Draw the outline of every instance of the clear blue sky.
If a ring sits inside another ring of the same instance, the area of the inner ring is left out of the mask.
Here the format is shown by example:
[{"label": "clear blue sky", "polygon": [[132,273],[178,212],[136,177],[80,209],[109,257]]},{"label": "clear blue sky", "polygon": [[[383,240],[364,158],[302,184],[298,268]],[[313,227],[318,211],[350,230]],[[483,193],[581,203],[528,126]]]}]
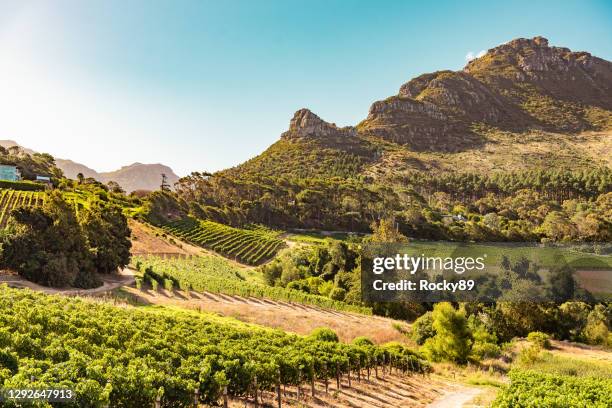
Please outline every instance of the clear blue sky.
[{"label": "clear blue sky", "polygon": [[546,36],[552,44],[582,50],[612,61],[612,1],[435,1],[234,1],[151,1],[17,0],[0,2],[0,139],[13,139],[25,146],[75,160],[102,171],[134,162],[164,162],[183,175],[196,170],[217,170],[237,164],[261,152],[284,132],[294,111],[306,106],[326,120],[342,125],[355,124],[366,117],[371,102],[396,94],[400,85],[418,74],[443,69],[462,69],[468,52],[477,53],[517,37]]}]

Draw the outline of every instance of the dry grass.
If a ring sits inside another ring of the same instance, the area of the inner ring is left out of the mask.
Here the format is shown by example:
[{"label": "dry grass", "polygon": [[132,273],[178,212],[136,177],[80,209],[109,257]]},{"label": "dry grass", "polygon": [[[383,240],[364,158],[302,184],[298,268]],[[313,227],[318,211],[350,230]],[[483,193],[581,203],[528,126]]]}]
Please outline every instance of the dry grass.
[{"label": "dry grass", "polygon": [[182,242],[163,236],[163,231],[157,229],[131,219],[127,221],[132,232],[131,237],[132,246],[131,251],[131,255],[158,254],[170,254],[197,255],[204,253],[201,248]]},{"label": "dry grass", "polygon": [[485,134],[487,141],[481,148],[455,153],[415,152],[399,147],[389,148],[379,160],[367,168],[365,173],[376,178],[391,177],[405,171],[447,172],[460,170],[464,172],[485,173],[497,171],[515,171],[539,168],[546,169],[553,165],[557,168],[576,170],[597,167],[612,167],[612,130],[598,132],[587,132],[575,135],[571,135],[537,131],[526,133],[490,132]]},{"label": "dry grass", "polygon": [[[345,375],[341,380],[341,390],[337,390],[335,381],[329,381],[329,392],[325,394],[325,386],[323,382],[319,381],[315,383],[315,397],[311,396],[310,384],[304,384],[301,388],[301,398],[297,400],[297,387],[287,387],[281,396],[282,407],[295,407],[322,408],[326,407],[345,408],[420,407],[424,407],[448,393],[462,388],[458,385],[447,382],[436,377],[410,376],[399,373],[387,374],[383,378],[375,379],[372,371],[369,381],[363,378],[358,382],[353,372],[351,388]],[[258,406],[277,407],[276,393],[271,390],[263,393]],[[230,401],[229,407],[255,407],[253,396],[246,404],[244,399]],[[365,369],[362,373],[365,377]]]},{"label": "dry grass", "polygon": [[150,290],[140,291],[134,288],[124,288],[125,291],[142,303],[146,304],[165,305],[216,313],[223,316],[232,317],[243,322],[256,324],[302,335],[308,334],[314,329],[320,327],[328,327],[336,332],[342,341],[348,342],[359,336],[369,336],[377,345],[391,341],[408,342],[408,338],[392,327],[397,324],[407,330],[409,326],[404,322],[376,316],[368,316],[345,312],[334,311],[303,305],[263,299],[246,298],[218,294],[176,291],[170,295],[165,291],[160,289],[158,293],[154,293]]}]

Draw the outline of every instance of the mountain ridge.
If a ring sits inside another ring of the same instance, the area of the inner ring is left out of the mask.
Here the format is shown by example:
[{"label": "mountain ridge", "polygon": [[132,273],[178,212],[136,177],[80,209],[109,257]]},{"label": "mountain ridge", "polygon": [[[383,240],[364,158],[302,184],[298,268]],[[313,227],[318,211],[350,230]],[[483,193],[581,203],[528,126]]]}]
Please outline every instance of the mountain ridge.
[{"label": "mountain ridge", "polygon": [[[56,166],[61,169],[66,177],[73,179],[77,179],[77,174],[81,173],[86,178],[90,177],[105,184],[111,181],[115,181],[127,192],[131,192],[137,190],[159,190],[161,183],[161,173],[166,174],[168,180],[168,184],[173,185],[179,178],[170,167],[159,163],[151,164],[145,164],[137,162],[123,166],[119,169],[107,172],[99,172],[83,164],[67,159],[63,159],[55,158]],[[13,146],[17,146],[30,155],[36,152],[34,150],[20,146],[18,143],[12,140],[0,140],[0,145],[7,148]]]},{"label": "mountain ridge", "polygon": [[[366,118],[356,125],[342,128],[323,120],[306,108],[299,109],[290,121],[289,128],[269,149],[248,161],[221,173],[238,175],[242,173],[293,173],[302,176],[338,176],[333,172],[326,172],[325,167],[335,167],[341,154],[353,162],[350,176],[392,172],[394,168],[410,171],[446,171],[471,170],[468,161],[475,161],[474,170],[488,171],[539,168],[555,163],[563,168],[609,166],[606,155],[612,155],[612,63],[583,51],[573,52],[567,48],[551,46],[543,36],[529,39],[519,38],[490,49],[482,56],[469,62],[459,71],[444,70],[420,75],[402,84],[397,94],[372,103]],[[299,156],[313,157],[310,165]]]}]

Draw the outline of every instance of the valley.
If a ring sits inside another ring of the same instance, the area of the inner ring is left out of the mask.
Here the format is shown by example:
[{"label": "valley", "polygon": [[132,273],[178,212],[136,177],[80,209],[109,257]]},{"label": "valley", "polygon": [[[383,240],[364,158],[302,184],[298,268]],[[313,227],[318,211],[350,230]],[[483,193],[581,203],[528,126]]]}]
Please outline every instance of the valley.
[{"label": "valley", "polygon": [[[201,169],[161,187],[158,173],[172,171],[161,165],[131,165],[111,174],[87,173],[87,167],[13,145],[0,147],[0,160],[11,178],[0,182],[0,385],[6,388],[69,387],[77,396],[67,407],[141,407],[262,406],[366,408],[401,407],[605,407],[612,398],[612,306],[609,302],[612,230],[612,63],[587,53],[549,45],[544,37],[515,39],[486,51],[458,71],[443,70],[420,75],[399,86],[397,94],[371,104],[367,117],[353,126],[338,127],[305,108],[297,110],[279,139],[261,154],[241,164],[212,174]],[[466,259],[487,252],[486,266],[496,274],[482,286],[495,296],[480,301],[370,302],[363,295],[362,265],[369,246],[402,244],[418,255]],[[511,293],[544,294],[544,301],[527,301]],[[529,257],[532,248],[538,248],[538,257]]]}]

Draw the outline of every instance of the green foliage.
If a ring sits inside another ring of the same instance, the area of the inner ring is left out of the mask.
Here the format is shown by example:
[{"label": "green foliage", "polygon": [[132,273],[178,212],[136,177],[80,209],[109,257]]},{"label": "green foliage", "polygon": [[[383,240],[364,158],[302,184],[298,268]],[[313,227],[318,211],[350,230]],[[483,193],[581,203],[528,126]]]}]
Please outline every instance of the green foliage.
[{"label": "green foliage", "polygon": [[460,310],[455,310],[450,303],[443,302],[435,305],[432,314],[432,326],[436,334],[426,340],[422,348],[423,353],[432,361],[439,361],[446,360],[461,363],[466,363],[469,355],[473,341],[464,312]]},{"label": "green foliage", "polygon": [[[4,377],[4,387],[21,388],[32,386],[39,388],[66,387],[76,390],[78,400],[66,407],[100,407],[108,404],[113,407],[138,408],[152,406],[156,396],[163,389],[163,406],[184,407],[192,405],[194,389],[200,390],[200,404],[216,405],[224,386],[228,386],[229,397],[242,397],[247,393],[255,375],[261,388],[270,390],[277,382],[279,369],[282,384],[297,385],[299,370],[310,366],[312,370],[302,371],[302,381],[307,381],[313,375],[320,379],[335,375],[336,368],[343,375],[352,364],[373,367],[377,357],[381,362],[383,354],[399,370],[425,372],[429,370],[428,364],[403,347],[398,348],[364,347],[297,336],[244,324],[210,315],[154,309],[123,308],[80,299],[45,295],[27,290],[16,290],[0,286],[0,318],[5,348],[0,353],[0,361],[15,370],[17,374]],[[35,384],[31,383],[31,375],[36,377]]]},{"label": "green foliage", "polygon": [[28,279],[44,285],[57,287],[72,286],[87,288],[96,286],[100,283],[93,272],[110,273],[129,263],[131,243],[129,239],[130,233],[125,217],[119,208],[110,203],[105,203],[95,199],[88,201],[88,205],[81,208],[78,204],[68,201],[66,195],[56,191],[48,195],[40,193],[9,190],[4,190],[0,193],[1,219],[5,219],[7,209],[12,209],[9,227],[4,239],[2,261],[4,266],[12,269]]},{"label": "green foliage", "polygon": [[179,286],[189,284],[194,291],[202,291],[247,297],[266,298],[308,304],[338,310],[350,311],[367,314],[371,314],[371,308],[347,304],[339,301],[335,301],[328,298],[282,287],[272,287],[255,282],[245,281],[237,268],[222,258],[210,256],[203,256],[189,259],[177,259],[173,260],[150,257],[145,258],[135,257],[134,262],[139,262],[141,271],[147,279],[158,280],[169,279]]},{"label": "green foliage", "polygon": [[11,212],[12,211],[18,208],[29,208],[42,206],[46,198],[46,194],[32,191],[21,191],[17,189],[2,189],[0,192],[0,228],[5,228],[9,220]]},{"label": "green foliage", "polygon": [[248,230],[236,228],[210,221],[200,221],[189,217],[163,226],[165,231],[182,239],[203,247],[209,248],[223,255],[245,263],[255,265],[275,255],[278,250],[283,246],[283,241],[277,238],[278,232],[260,229],[256,230]]},{"label": "green foliage", "polygon": [[337,287],[331,291],[329,295],[330,299],[338,301],[343,301],[346,297],[347,293],[345,289]]},{"label": "green foliage", "polygon": [[43,191],[46,189],[46,185],[44,184],[27,181],[20,181],[16,182],[7,180],[0,180],[0,189],[6,189],[24,191]]},{"label": "green foliage", "polygon": [[332,330],[328,328],[323,327],[314,329],[308,337],[318,341],[331,342],[335,342],[335,343],[339,342],[339,338],[337,334]]},{"label": "green foliage", "polygon": [[612,382],[608,379],[589,377],[582,378],[570,376],[538,373],[530,370],[526,371],[512,370],[509,375],[512,384],[499,394],[493,404],[495,408],[545,408],[568,407],[583,408],[601,408],[608,407],[612,397]]},{"label": "green foliage", "polygon": [[93,273],[94,269],[86,238],[79,224],[73,209],[62,197],[60,193],[52,193],[41,207],[19,208],[12,212],[13,223],[10,227],[15,232],[7,236],[3,246],[2,262],[3,266],[14,270],[27,279],[40,284],[55,287],[72,286],[88,288],[96,286],[100,283]]},{"label": "green foliage", "polygon": [[375,345],[374,344],[374,342],[370,339],[369,338],[364,336],[361,336],[354,339],[353,338],[352,344],[359,346],[366,347]]},{"label": "green foliage", "polygon": [[436,334],[433,325],[433,319],[432,312],[428,311],[415,320],[411,328],[411,335],[413,340],[419,345],[423,345],[427,339],[431,338]]},{"label": "green foliage", "polygon": [[[19,168],[22,176],[26,180],[35,180],[37,175],[51,176],[54,180],[62,177],[62,171],[56,166],[54,157],[46,153],[39,153],[29,154],[19,147],[16,146],[7,148],[0,147],[0,164],[13,165]],[[9,184],[6,188],[13,188]]]},{"label": "green foliage", "polygon": [[544,333],[537,331],[536,332],[532,332],[528,334],[527,339],[532,343],[543,349],[551,349],[550,336]]}]

